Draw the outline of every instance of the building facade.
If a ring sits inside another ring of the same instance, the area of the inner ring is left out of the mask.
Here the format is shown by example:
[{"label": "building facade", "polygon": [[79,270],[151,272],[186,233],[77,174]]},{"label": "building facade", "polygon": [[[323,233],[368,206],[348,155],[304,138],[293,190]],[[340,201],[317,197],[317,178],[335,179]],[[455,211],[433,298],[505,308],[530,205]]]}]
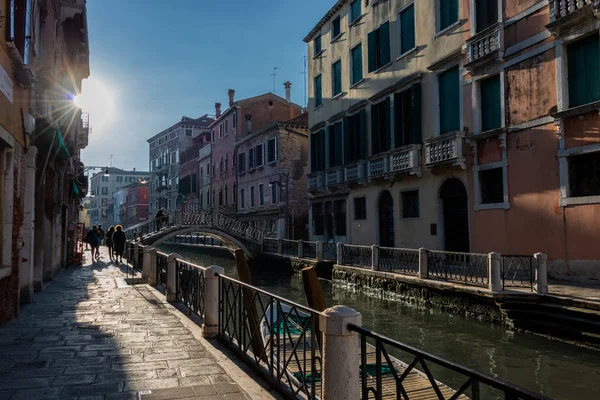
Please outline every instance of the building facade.
[{"label": "building facade", "polygon": [[123,208],[123,220],[119,223],[125,227],[131,226],[149,220],[149,185],[147,181],[133,183],[125,187],[127,190],[126,201],[122,208]]},{"label": "building facade", "polygon": [[235,143],[242,139],[253,132],[259,131],[275,121],[285,121],[299,116],[302,112],[302,107],[271,93],[261,95],[237,101],[234,100],[234,90],[229,89],[229,107],[222,113],[220,103],[215,104],[216,119],[209,128],[211,135],[211,156],[212,160],[210,169],[211,183],[211,195],[210,202],[213,208],[221,212],[233,215],[237,212],[236,165]]},{"label": "building facade", "polygon": [[200,165],[199,161],[200,149],[206,146],[210,146],[210,131],[206,131],[193,138],[189,147],[182,151],[180,158],[179,179],[179,185],[180,207],[182,211],[194,211],[200,209]]},{"label": "building facade", "polygon": [[275,122],[261,130],[250,134],[237,142],[235,148],[237,156],[237,185],[238,191],[237,218],[265,231],[268,236],[280,238],[307,239],[308,209],[306,195],[308,164],[308,115],[305,113],[286,122]]},{"label": "building facade", "polygon": [[464,21],[461,17],[465,1],[425,1],[392,0],[388,1],[342,0],[337,2],[304,39],[308,44],[310,156],[310,237],[314,240],[395,247],[421,247],[459,251],[470,251],[464,144],[465,136],[462,100],[464,65],[462,53]]},{"label": "building facade", "polygon": [[164,208],[168,211],[175,211],[180,209],[179,190],[179,181],[180,153],[190,146],[192,139],[201,134],[215,120],[205,115],[196,119],[183,116],[179,122],[148,139],[149,147],[150,175],[150,213],[154,213],[160,208]]},{"label": "building facade", "polygon": [[210,172],[212,163],[211,151],[212,147],[210,143],[203,146],[199,151],[198,158],[198,204],[200,210],[206,210],[210,209],[212,205],[211,200],[211,176]]},{"label": "building facade", "polygon": [[[123,198],[124,192],[117,193],[119,188],[142,181],[148,181],[150,177],[150,173],[146,171],[127,171],[113,167],[108,167],[108,177],[104,170],[91,176],[91,209],[91,225],[101,225],[105,231],[108,226],[116,224],[115,210],[119,210],[123,203]],[[116,212],[120,215],[120,210]]]}]

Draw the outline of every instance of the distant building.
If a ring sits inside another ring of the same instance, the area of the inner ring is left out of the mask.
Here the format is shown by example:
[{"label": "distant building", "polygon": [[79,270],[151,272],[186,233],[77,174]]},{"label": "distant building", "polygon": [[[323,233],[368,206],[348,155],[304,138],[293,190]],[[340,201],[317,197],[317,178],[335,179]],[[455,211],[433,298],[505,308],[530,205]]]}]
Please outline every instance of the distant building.
[{"label": "distant building", "polygon": [[179,209],[179,178],[180,154],[192,144],[192,139],[203,133],[214,120],[206,115],[196,119],[183,116],[179,122],[148,139],[149,147],[150,175],[150,214],[155,212],[163,206],[167,211],[174,211]]},{"label": "distant building", "polygon": [[200,149],[209,144],[210,136],[210,131],[206,131],[192,139],[190,146],[182,152],[180,157],[179,178],[179,189],[180,209],[183,211],[199,210],[199,157]]},{"label": "distant building", "polygon": [[[308,164],[308,114],[304,114],[284,122],[274,122],[263,129],[250,134],[236,143],[237,163],[237,182],[238,192],[237,215],[239,219],[266,231],[269,236],[281,238],[307,239],[308,207],[306,195]],[[250,159],[256,160],[251,165]]]},{"label": "distant building", "polygon": [[91,217],[91,213],[90,208],[91,204],[91,200],[88,196],[82,200],[82,202],[79,217],[79,222],[83,224],[86,228],[90,228]]},{"label": "distant building", "polygon": [[126,201],[123,207],[124,209],[123,218],[120,223],[125,227],[131,226],[148,220],[149,216],[149,186],[147,181],[143,182],[139,182],[133,183],[125,187],[127,190]]},{"label": "distant building", "polygon": [[210,169],[212,164],[211,151],[212,148],[210,142],[199,150],[198,161],[198,168],[199,172],[198,179],[198,191],[199,209],[204,210],[210,209],[212,205],[211,200],[211,180]]}]

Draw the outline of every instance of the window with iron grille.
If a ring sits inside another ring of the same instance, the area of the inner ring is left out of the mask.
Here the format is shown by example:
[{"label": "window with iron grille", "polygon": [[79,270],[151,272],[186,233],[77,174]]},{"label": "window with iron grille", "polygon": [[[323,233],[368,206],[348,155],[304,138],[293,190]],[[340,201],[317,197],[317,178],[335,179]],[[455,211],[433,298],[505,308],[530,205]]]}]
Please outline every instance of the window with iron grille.
[{"label": "window with iron grille", "polygon": [[402,218],[419,218],[419,199],[418,190],[412,190],[408,191],[401,192],[402,206]]},{"label": "window with iron grille", "polygon": [[596,196],[600,195],[600,152],[592,153],[568,157],[569,175],[569,181],[570,197]]},{"label": "window with iron grille", "polygon": [[479,171],[479,176],[481,200],[481,204],[488,204],[503,203],[504,201],[503,167],[495,168]]}]

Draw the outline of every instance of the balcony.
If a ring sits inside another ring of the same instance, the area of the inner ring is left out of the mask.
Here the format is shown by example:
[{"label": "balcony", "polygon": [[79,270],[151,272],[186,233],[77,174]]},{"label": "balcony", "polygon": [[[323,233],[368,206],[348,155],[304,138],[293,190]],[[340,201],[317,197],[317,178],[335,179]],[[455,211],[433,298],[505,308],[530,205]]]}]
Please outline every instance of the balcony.
[{"label": "balcony", "polygon": [[406,173],[419,176],[421,175],[421,152],[422,146],[420,145],[412,144],[392,150],[389,154],[390,173],[395,174],[399,174]]},{"label": "balcony", "polygon": [[83,149],[87,147],[89,143],[89,136],[91,129],[89,123],[89,113],[82,113],[81,118],[81,123],[80,127],[78,145],[79,149]]},{"label": "balcony", "polygon": [[425,163],[428,168],[433,168],[446,165],[459,166],[463,169],[466,169],[465,146],[465,133],[462,131],[456,131],[429,139],[424,142],[426,157]]},{"label": "balcony", "polygon": [[324,188],[324,172],[322,171],[317,171],[319,172],[314,172],[309,174],[308,177],[308,189],[312,191],[316,191],[321,190]]},{"label": "balcony", "polygon": [[553,36],[558,37],[567,33],[573,28],[590,24],[600,17],[600,2],[592,0],[549,0],[549,13],[550,23],[545,27],[551,32]]},{"label": "balcony", "polygon": [[389,171],[389,160],[388,153],[381,153],[372,157],[368,160],[367,169],[367,175],[369,180],[385,176]]},{"label": "balcony", "polygon": [[467,40],[466,47],[466,61],[465,68],[472,71],[487,65],[500,62],[503,58],[504,52],[503,24],[499,22],[491,26],[476,34]]},{"label": "balcony", "polygon": [[362,160],[355,163],[349,165],[344,168],[345,176],[345,183],[362,182],[365,180],[365,176],[366,162]]},{"label": "balcony", "polygon": [[335,167],[326,171],[326,183],[327,187],[331,187],[338,186],[342,184],[344,180],[344,168],[342,167]]}]

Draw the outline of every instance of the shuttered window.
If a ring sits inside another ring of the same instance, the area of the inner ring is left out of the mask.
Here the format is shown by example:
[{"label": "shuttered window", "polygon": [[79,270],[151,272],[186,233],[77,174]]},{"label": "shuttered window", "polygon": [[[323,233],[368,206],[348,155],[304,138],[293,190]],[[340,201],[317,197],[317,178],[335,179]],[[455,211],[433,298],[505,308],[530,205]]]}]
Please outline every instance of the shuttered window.
[{"label": "shuttered window", "polygon": [[400,54],[403,54],[409,51],[415,47],[415,25],[414,4],[400,11],[398,20],[400,25],[399,27],[400,37]]},{"label": "shuttered window", "polygon": [[333,19],[332,24],[332,34],[331,36],[332,40],[334,39],[341,34],[341,29],[340,16],[338,15],[337,17]]},{"label": "shuttered window", "polygon": [[318,76],[314,78],[315,101],[315,107],[318,107],[322,105],[322,79],[321,75],[318,75]]},{"label": "shuttered window", "polygon": [[321,171],[325,169],[325,130],[321,130],[311,135],[311,172]]},{"label": "shuttered window", "polygon": [[367,146],[366,141],[366,113],[364,109],[361,109],[358,113],[345,118],[344,123],[344,164],[346,164],[366,158],[367,154],[366,150]]},{"label": "shuttered window", "polygon": [[354,0],[350,5],[350,19],[349,23],[351,23],[355,21],[361,14],[361,1],[363,0]]},{"label": "shuttered window", "polygon": [[458,21],[458,0],[439,0],[439,16],[440,20],[439,25],[439,29],[440,31],[446,28],[454,23]]},{"label": "shuttered window", "polygon": [[574,107],[600,100],[600,68],[599,35],[595,34],[571,44],[567,46],[568,61],[569,107]]},{"label": "shuttered window", "polygon": [[373,155],[390,150],[391,148],[390,121],[390,99],[388,96],[385,100],[371,106],[371,155]]},{"label": "shuttered window", "polygon": [[369,61],[368,71],[372,72],[382,67],[391,61],[390,46],[390,37],[389,22],[387,22],[368,34],[368,63]]},{"label": "shuttered window", "polygon": [[343,125],[341,121],[335,124],[328,127],[329,161],[328,167],[330,168],[343,165]]},{"label": "shuttered window", "polygon": [[395,133],[394,131],[395,141],[394,146],[396,148],[411,144],[421,144],[421,87],[420,83],[415,83],[411,88],[402,92],[394,94],[394,122]]},{"label": "shuttered window", "polygon": [[440,134],[455,131],[460,129],[460,102],[459,71],[458,67],[454,67],[444,72],[439,75],[439,90],[440,124]]},{"label": "shuttered window", "polygon": [[353,85],[357,83],[363,79],[362,53],[362,45],[360,44],[351,50],[351,84]]},{"label": "shuttered window", "polygon": [[271,163],[272,162],[276,161],[277,157],[277,138],[273,138],[268,141],[267,162]]},{"label": "shuttered window", "polygon": [[336,96],[342,92],[342,70],[341,61],[338,61],[332,64],[332,96]]},{"label": "shuttered window", "polygon": [[475,4],[476,18],[476,32],[480,32],[492,25],[498,22],[498,5],[497,0],[476,0]]},{"label": "shuttered window", "polygon": [[315,56],[322,51],[322,39],[321,35],[319,35],[314,39],[313,43],[314,41],[313,47],[314,45],[314,54]]},{"label": "shuttered window", "polygon": [[487,131],[501,127],[501,104],[500,81],[500,75],[495,76],[481,81],[480,85],[481,105],[481,115],[482,131]]}]

